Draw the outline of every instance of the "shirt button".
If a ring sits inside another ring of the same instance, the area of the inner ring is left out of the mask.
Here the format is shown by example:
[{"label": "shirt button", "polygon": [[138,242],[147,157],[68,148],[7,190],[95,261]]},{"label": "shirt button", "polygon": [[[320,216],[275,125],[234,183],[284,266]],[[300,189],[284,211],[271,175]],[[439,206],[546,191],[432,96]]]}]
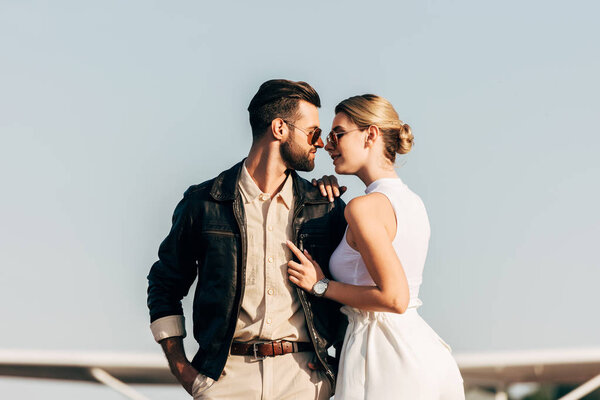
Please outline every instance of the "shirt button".
[{"label": "shirt button", "polygon": [[272,263],[273,261],[273,257],[269,257],[268,260],[269,263]]},{"label": "shirt button", "polygon": [[274,294],[274,290],[273,289],[269,289],[268,292],[269,295],[273,295]]},{"label": "shirt button", "polygon": [[268,231],[272,231],[273,230],[273,226],[269,226],[268,229]]},{"label": "shirt button", "polygon": [[268,318],[266,322],[268,323],[266,324],[271,324],[272,322],[271,318]]}]

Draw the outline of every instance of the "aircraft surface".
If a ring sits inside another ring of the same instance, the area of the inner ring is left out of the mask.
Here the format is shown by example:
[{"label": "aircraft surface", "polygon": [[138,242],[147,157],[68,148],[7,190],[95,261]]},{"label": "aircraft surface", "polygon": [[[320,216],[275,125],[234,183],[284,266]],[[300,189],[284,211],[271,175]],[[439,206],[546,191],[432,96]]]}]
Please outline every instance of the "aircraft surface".
[{"label": "aircraft surface", "polygon": [[[178,384],[170,372],[166,360],[162,354],[108,353],[24,350],[0,350],[0,376],[95,382],[106,385],[130,399],[137,400],[149,400],[129,385],[136,384]],[[476,387],[495,388],[495,399],[500,400],[507,400],[507,389],[511,384],[525,382],[578,384],[577,388],[560,399],[563,400],[578,400],[600,387],[600,348],[589,348],[585,349],[559,349],[509,352],[471,353],[454,354],[464,379],[467,391]]]}]

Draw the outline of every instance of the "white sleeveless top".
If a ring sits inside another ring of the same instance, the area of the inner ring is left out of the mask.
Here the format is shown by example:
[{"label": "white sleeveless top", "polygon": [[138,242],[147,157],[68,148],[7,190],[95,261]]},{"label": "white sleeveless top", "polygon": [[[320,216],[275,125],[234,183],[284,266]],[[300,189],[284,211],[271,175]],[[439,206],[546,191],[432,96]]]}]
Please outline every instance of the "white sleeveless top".
[{"label": "white sleeveless top", "polygon": [[[373,182],[364,190],[367,194],[375,192],[384,194],[390,202],[395,213],[397,224],[396,236],[393,240],[392,244],[401,263],[408,281],[410,297],[410,304],[417,305],[421,303],[418,298],[419,288],[422,282],[422,274],[426,257],[430,235],[430,227],[428,217],[422,200],[404,184],[400,178],[383,178]],[[350,247],[344,233],[344,237],[332,255],[330,261],[330,270],[334,279],[341,282],[354,285],[368,286],[375,285],[359,252]]]}]

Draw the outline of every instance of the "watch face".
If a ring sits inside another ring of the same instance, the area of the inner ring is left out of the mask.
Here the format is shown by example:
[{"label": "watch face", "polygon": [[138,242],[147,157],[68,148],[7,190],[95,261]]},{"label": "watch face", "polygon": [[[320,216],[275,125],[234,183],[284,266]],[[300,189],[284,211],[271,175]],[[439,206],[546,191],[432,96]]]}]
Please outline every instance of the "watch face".
[{"label": "watch face", "polygon": [[327,284],[321,280],[314,285],[314,292],[319,295],[323,294],[325,291],[327,287]]}]

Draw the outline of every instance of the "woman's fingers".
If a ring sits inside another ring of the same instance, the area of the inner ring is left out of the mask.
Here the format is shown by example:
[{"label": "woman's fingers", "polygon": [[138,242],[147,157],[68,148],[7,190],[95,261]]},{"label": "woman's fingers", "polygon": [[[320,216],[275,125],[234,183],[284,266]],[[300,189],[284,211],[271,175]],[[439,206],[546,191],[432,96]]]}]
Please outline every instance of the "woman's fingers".
[{"label": "woman's fingers", "polygon": [[302,289],[306,290],[310,290],[311,289],[310,285],[307,281],[305,276],[301,272],[296,270],[292,268],[288,268],[288,279],[294,284]]},{"label": "woman's fingers", "polygon": [[301,252],[295,244],[289,240],[286,240],[286,243],[288,247],[296,256],[297,257],[300,259],[300,256],[303,256],[302,252]]},{"label": "woman's fingers", "polygon": [[295,270],[292,268],[288,268],[288,275],[295,278],[300,279],[304,276],[299,271]]},{"label": "woman's fingers", "polygon": [[[286,243],[291,250],[300,262],[300,263],[292,260],[288,262],[288,271],[290,275],[295,277],[300,280],[304,284],[306,284],[306,288],[312,287],[311,284],[314,284],[314,279],[316,275],[316,280],[322,279],[323,274],[318,264],[306,250],[302,251],[297,248],[289,239]],[[304,287],[296,282],[291,281],[299,286]]]},{"label": "woman's fingers", "polygon": [[336,177],[333,175],[329,175],[328,178],[330,182],[331,189],[335,197],[340,197],[341,194],[339,188],[339,184]]},{"label": "woman's fingers", "polygon": [[310,262],[315,263],[315,262],[310,254],[309,254],[307,250],[305,249],[303,252],[303,253]]},{"label": "woman's fingers", "polygon": [[317,183],[317,185],[323,197],[327,196],[327,191],[326,193],[325,185],[322,179],[320,179],[316,181]]},{"label": "woman's fingers", "polygon": [[304,271],[304,267],[303,265],[292,260],[288,262],[288,267],[291,268],[296,271],[300,272]]},{"label": "woman's fingers", "polygon": [[311,181],[312,185],[318,188],[322,195],[323,196],[328,198],[332,203],[335,197],[340,197],[347,189],[346,185],[340,187],[336,176],[332,175],[324,175],[321,179],[317,179],[313,178]]},{"label": "woman's fingers", "polygon": [[294,276],[293,275],[289,275],[288,278],[290,281],[291,282],[297,286],[300,287],[300,280]]},{"label": "woman's fingers", "polygon": [[291,241],[287,240],[286,243],[287,245],[290,249],[296,256],[301,262],[308,261],[307,257],[303,254],[303,252],[298,249]]},{"label": "woman's fingers", "polygon": [[[322,184],[325,190],[327,196],[330,202],[333,202],[334,198],[334,195],[331,180],[329,176],[323,176],[321,179]],[[323,193],[323,190],[320,191]]]},{"label": "woman's fingers", "polygon": [[310,261],[315,268],[316,269],[320,269],[320,266],[316,260],[314,260],[308,251],[304,250],[304,253],[303,253],[306,257],[308,261]]}]

